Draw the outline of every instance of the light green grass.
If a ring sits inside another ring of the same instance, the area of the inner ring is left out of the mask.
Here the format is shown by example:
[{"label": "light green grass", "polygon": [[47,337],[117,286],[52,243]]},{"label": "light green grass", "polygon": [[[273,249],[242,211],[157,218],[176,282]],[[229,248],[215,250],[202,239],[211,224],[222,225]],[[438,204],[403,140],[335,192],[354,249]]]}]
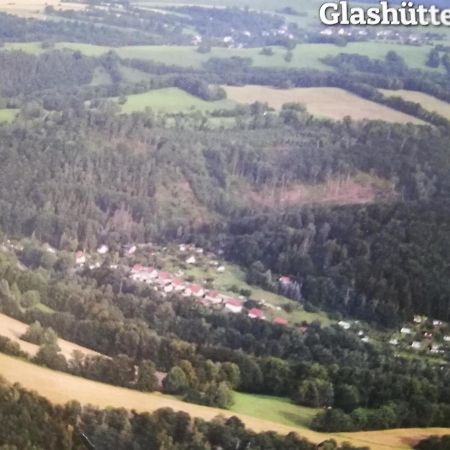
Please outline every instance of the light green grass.
[{"label": "light green grass", "polygon": [[129,113],[143,111],[147,108],[162,112],[171,113],[194,111],[194,110],[203,112],[226,108],[232,108],[235,104],[228,100],[208,102],[193,96],[177,88],[168,88],[150,91],[140,94],[131,95],[127,97],[127,101],[122,107],[122,112]]},{"label": "light green grass", "polygon": [[321,409],[310,408],[298,406],[292,403],[289,399],[285,398],[239,393],[235,393],[234,398],[234,405],[229,409],[233,412],[267,420],[284,425],[302,427],[308,428],[313,418]]},{"label": "light green grass", "polygon": [[90,84],[92,86],[106,85],[111,84],[112,81],[110,76],[106,70],[102,67],[97,67],[94,72],[93,78]]},{"label": "light green grass", "polygon": [[136,69],[129,67],[121,65],[120,68],[120,72],[125,82],[132,83],[138,83],[147,81],[150,79],[150,75],[146,73]]},{"label": "light green grass", "polygon": [[15,118],[18,112],[18,109],[0,109],[0,123],[11,123]]}]

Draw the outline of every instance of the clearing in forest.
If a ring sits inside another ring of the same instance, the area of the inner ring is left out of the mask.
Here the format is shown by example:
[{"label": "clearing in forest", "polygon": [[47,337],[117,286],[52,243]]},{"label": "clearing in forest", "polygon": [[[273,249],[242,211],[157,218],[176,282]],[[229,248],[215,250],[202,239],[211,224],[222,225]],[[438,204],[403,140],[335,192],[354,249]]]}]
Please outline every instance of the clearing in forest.
[{"label": "clearing in forest", "polygon": [[339,120],[349,115],[353,120],[381,120],[393,123],[404,123],[425,124],[421,120],[414,117],[388,107],[362,98],[342,89],[328,87],[281,89],[265,86],[253,85],[241,86],[243,87],[229,86],[225,87],[229,99],[237,102],[250,104],[256,102],[267,103],[271,108],[280,109],[284,103],[299,103],[304,104],[309,112],[314,116]]}]

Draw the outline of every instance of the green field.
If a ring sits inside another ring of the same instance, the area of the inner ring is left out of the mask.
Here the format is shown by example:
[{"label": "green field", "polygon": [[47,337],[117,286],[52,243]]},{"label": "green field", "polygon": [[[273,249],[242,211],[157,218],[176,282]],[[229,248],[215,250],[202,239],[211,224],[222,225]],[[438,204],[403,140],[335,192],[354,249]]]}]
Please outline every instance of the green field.
[{"label": "green field", "polygon": [[236,104],[228,100],[209,102],[198,98],[178,88],[165,88],[128,96],[126,102],[122,107],[122,112],[129,113],[143,111],[147,108],[162,112],[170,113],[187,112],[196,110],[204,112],[218,109],[231,108]]},{"label": "green field", "polygon": [[5,123],[5,122],[9,123],[13,121],[16,116],[18,112],[18,110],[16,109],[0,109],[0,123]]},{"label": "green field", "polygon": [[[115,51],[120,57],[152,60],[161,63],[189,67],[199,67],[210,58],[227,58],[235,56],[247,58],[251,58],[254,66],[265,67],[274,67],[311,68],[325,70],[332,70],[329,66],[323,64],[320,59],[326,56],[344,53],[355,53],[368,56],[372,58],[383,58],[392,49],[402,56],[410,67],[415,68],[426,69],[425,61],[430,48],[425,46],[420,47],[386,43],[370,42],[351,43],[344,47],[340,47],[332,44],[299,44],[293,51],[293,57],[291,62],[287,63],[284,59],[286,52],[285,48],[275,47],[273,56],[265,56],[260,54],[261,48],[230,49],[214,47],[210,53],[201,54],[196,51],[195,47],[189,46],[129,46],[113,48],[88,44],[62,42],[55,44],[55,48],[77,50],[88,56],[99,56],[111,50]],[[12,43],[4,45],[4,49],[17,49],[36,54],[44,51],[39,43]]]},{"label": "green field", "polygon": [[317,409],[297,406],[288,399],[284,398],[260,395],[256,395],[239,393],[235,393],[234,397],[235,401],[230,411],[237,413],[267,420],[289,426],[309,427],[313,418],[321,409]]}]

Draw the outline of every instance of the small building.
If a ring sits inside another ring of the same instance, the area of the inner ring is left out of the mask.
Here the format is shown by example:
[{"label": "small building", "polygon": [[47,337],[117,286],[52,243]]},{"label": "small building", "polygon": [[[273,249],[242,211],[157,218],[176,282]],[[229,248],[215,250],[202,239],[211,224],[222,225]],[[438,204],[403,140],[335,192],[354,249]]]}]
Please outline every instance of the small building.
[{"label": "small building", "polygon": [[224,273],[226,269],[224,268],[226,267],[222,265],[222,266],[217,267],[217,272],[222,273]]},{"label": "small building", "polygon": [[412,330],[411,329],[407,327],[403,327],[403,329],[402,327],[400,331],[402,335],[403,334],[406,335],[410,335],[412,334]]},{"label": "small building", "polygon": [[446,335],[448,336],[444,336],[443,340],[445,341],[443,342],[450,342],[450,335]]},{"label": "small building", "polygon": [[163,287],[169,284],[171,284],[172,281],[172,277],[170,273],[166,272],[159,272],[156,279],[156,283],[160,286]]},{"label": "small building", "polygon": [[243,310],[243,302],[238,299],[227,299],[225,303],[225,309],[230,312],[237,314],[237,313],[241,313]]},{"label": "small building", "polygon": [[256,319],[265,320],[265,316],[263,311],[260,309],[256,308],[252,308],[248,313],[248,317],[252,319]]},{"label": "small building", "polygon": [[75,255],[75,261],[77,265],[84,265],[86,262],[86,256],[83,251],[77,251]]},{"label": "small building", "polygon": [[102,245],[97,249],[97,253],[101,254],[102,255],[107,254],[109,251],[109,247],[106,245]]},{"label": "small building", "polygon": [[414,341],[411,345],[412,349],[417,350],[421,350],[422,348],[422,343],[418,341]]},{"label": "small building", "polygon": [[292,282],[290,278],[291,277],[286,276],[282,276],[279,278],[279,282],[284,285],[288,285]]},{"label": "small building", "polygon": [[443,322],[439,320],[433,320],[433,327],[439,327],[443,326]]},{"label": "small building", "polygon": [[196,264],[197,261],[196,260],[195,256],[192,256],[188,258],[187,257],[186,262],[188,264]]},{"label": "small building", "polygon": [[349,330],[351,328],[351,324],[348,322],[344,321],[340,321],[339,320],[338,325],[345,330]]},{"label": "small building", "polygon": [[130,256],[134,254],[136,252],[137,248],[137,246],[133,244],[126,244],[128,245],[124,245],[123,248],[125,254]]},{"label": "small building", "polygon": [[155,268],[143,266],[139,264],[132,267],[130,278],[135,281],[148,283],[149,284],[153,283],[158,276],[158,272]]},{"label": "small building", "polygon": [[398,339],[394,339],[396,338],[392,339],[389,342],[390,345],[397,346],[399,344]]},{"label": "small building", "polygon": [[186,286],[182,279],[176,278],[174,278],[171,284],[173,287],[174,292],[179,293],[183,292],[186,288]]},{"label": "small building", "polygon": [[210,303],[213,304],[221,304],[223,301],[223,297],[219,292],[215,291],[208,291],[205,296],[205,300]]},{"label": "small building", "polygon": [[362,337],[361,341],[365,343],[369,343],[370,342],[370,338],[367,336],[363,336],[365,337]]},{"label": "small building", "polygon": [[185,290],[185,294],[188,296],[192,296],[198,298],[203,298],[205,294],[205,290],[204,289],[201,285],[195,284],[191,284],[187,286]]},{"label": "small building", "polygon": [[289,324],[288,320],[285,319],[280,317],[278,317],[273,320],[274,325],[275,324],[281,325],[285,326]]}]

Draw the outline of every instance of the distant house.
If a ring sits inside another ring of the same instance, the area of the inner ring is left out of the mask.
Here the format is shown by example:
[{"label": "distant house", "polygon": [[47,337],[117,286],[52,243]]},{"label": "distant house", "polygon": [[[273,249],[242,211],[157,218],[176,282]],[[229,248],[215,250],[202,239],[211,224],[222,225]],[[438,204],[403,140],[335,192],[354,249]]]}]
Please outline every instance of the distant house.
[{"label": "distant house", "polygon": [[166,272],[159,272],[156,279],[156,283],[160,286],[163,287],[169,284],[171,284],[172,280],[172,276],[170,273]]},{"label": "distant house", "polygon": [[97,253],[101,254],[102,255],[103,255],[109,252],[109,247],[106,245],[102,245],[97,249]]},{"label": "distant house", "polygon": [[265,316],[263,311],[260,309],[256,308],[252,308],[248,313],[248,317],[252,319],[258,319],[265,320]]},{"label": "distant house", "polygon": [[430,351],[432,354],[436,354],[440,353],[441,350],[439,345],[435,344],[431,347]]},{"label": "distant house", "polygon": [[423,316],[419,316],[417,315],[415,316],[414,317],[414,323],[419,324],[421,324],[423,320],[422,317]]},{"label": "distant house", "polygon": [[436,327],[441,327],[443,324],[443,322],[439,320],[433,320],[433,326]]},{"label": "distant house", "polygon": [[370,338],[367,336],[365,336],[360,340],[365,343],[369,343],[370,342]]},{"label": "distant house", "polygon": [[168,284],[164,286],[163,291],[166,293],[170,293],[174,291],[174,287],[173,284]]},{"label": "distant house", "polygon": [[237,314],[237,313],[241,313],[243,310],[243,302],[238,299],[227,299],[225,303],[225,309],[230,312]]},{"label": "distant house", "polygon": [[179,247],[179,251],[182,252],[186,252],[187,248],[185,244],[180,244]]},{"label": "distant house", "polygon": [[349,330],[351,328],[351,324],[348,322],[344,321],[340,321],[339,323],[338,321],[338,325],[345,330]]},{"label": "distant house", "polygon": [[203,287],[201,285],[195,284],[191,284],[186,287],[185,294],[188,296],[192,296],[197,298],[201,298],[205,295],[205,291]]},{"label": "distant house", "polygon": [[411,345],[411,347],[415,350],[420,350],[422,347],[422,343],[418,341],[414,341]]},{"label": "distant house", "polygon": [[219,266],[217,269],[217,272],[222,273],[224,273],[226,269],[225,270],[225,266],[221,265],[223,266]]},{"label": "distant house", "polygon": [[391,339],[389,342],[390,345],[397,346],[399,342],[398,343],[398,339]]},{"label": "distant house", "polygon": [[143,266],[138,264],[132,267],[130,278],[135,281],[149,283],[147,284],[153,283],[158,276],[158,272],[155,268]]},{"label": "distant house", "polygon": [[196,264],[196,262],[197,262],[195,257],[193,256],[192,256],[186,259],[186,261],[187,264]]},{"label": "distant house", "polygon": [[403,327],[403,329],[402,327],[400,331],[402,335],[403,334],[406,335],[410,335],[412,334],[412,330],[411,329],[407,327]]},{"label": "distant house", "polygon": [[210,303],[213,304],[219,304],[223,302],[223,297],[219,292],[215,291],[208,291],[205,296],[205,300]]},{"label": "distant house", "polygon": [[136,245],[133,244],[123,245],[123,249],[126,255],[132,255],[136,252],[137,248]]},{"label": "distant house", "polygon": [[282,276],[279,278],[279,282],[284,285],[287,285],[291,283],[292,282],[290,278],[291,277],[286,276]]},{"label": "distant house", "polygon": [[446,335],[448,336],[444,336],[443,340],[445,341],[443,342],[450,342],[450,335]]},{"label": "distant house", "polygon": [[75,257],[75,261],[77,265],[84,265],[86,262],[86,255],[81,251],[77,251]]},{"label": "distant house", "polygon": [[183,292],[186,288],[184,281],[177,278],[174,278],[172,281],[173,290],[178,293]]},{"label": "distant house", "polygon": [[289,321],[285,319],[280,317],[278,317],[273,320],[274,325],[275,324],[282,325],[288,325]]}]

